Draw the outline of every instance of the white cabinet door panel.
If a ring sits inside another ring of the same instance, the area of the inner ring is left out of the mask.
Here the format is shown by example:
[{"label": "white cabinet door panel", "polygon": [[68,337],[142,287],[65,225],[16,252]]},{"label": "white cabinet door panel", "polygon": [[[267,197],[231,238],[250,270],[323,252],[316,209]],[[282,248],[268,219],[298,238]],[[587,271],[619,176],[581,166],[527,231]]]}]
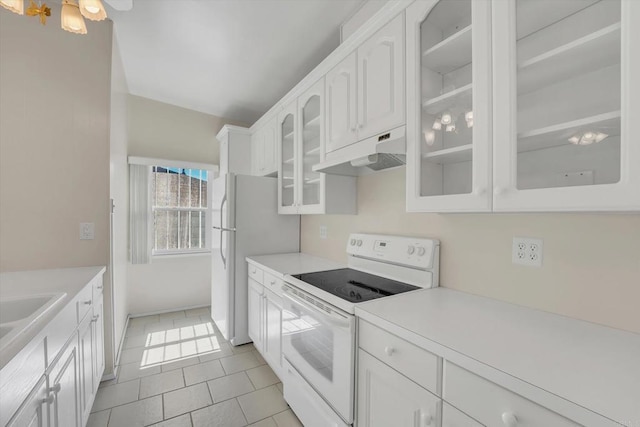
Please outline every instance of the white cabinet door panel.
[{"label": "white cabinet door panel", "polygon": [[357,71],[356,52],[354,52],[326,74],[325,102],[326,108],[326,136],[325,151],[330,152],[353,143],[357,141],[356,117],[357,99]]},{"label": "white cabinet door panel", "polygon": [[358,48],[357,52],[358,64],[358,139],[361,140],[404,124],[405,112],[404,60],[405,56],[404,47],[404,14],[400,14],[386,25]]}]

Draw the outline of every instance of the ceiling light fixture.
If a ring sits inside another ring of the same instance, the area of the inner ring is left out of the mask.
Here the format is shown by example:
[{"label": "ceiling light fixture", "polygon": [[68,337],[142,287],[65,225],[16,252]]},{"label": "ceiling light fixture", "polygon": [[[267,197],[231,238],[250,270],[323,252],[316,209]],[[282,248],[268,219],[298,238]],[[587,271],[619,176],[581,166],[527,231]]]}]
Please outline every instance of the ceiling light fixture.
[{"label": "ceiling light fixture", "polygon": [[441,119],[440,118],[441,123],[445,125],[449,125],[452,124],[453,120],[451,113],[447,112],[445,112],[444,114],[443,112]]},{"label": "ceiling light fixture", "polygon": [[[77,34],[87,34],[87,29],[83,17],[95,21],[100,21],[107,18],[106,11],[101,0],[79,0],[80,4],[73,0],[62,0],[61,23],[62,29]],[[37,3],[33,0],[29,0],[29,5],[26,11],[26,16],[39,16],[41,24],[46,24],[46,18],[51,16],[51,9],[44,3],[40,1]],[[24,5],[24,0],[0,0],[0,6],[20,15],[25,14]]]},{"label": "ceiling light fixture", "polygon": [[445,132],[454,132],[456,130],[456,126],[455,123],[450,123],[452,124],[447,125],[445,130],[447,131]]},{"label": "ceiling light fixture", "polygon": [[4,8],[9,10],[20,15],[24,15],[24,1],[22,0],[0,0],[0,6],[4,7]]},{"label": "ceiling light fixture", "polygon": [[604,133],[591,131],[586,131],[581,134],[577,134],[568,139],[571,144],[578,145],[589,145],[594,143],[598,143],[607,138],[609,135]]},{"label": "ceiling light fixture", "polygon": [[428,146],[432,146],[434,144],[435,140],[435,133],[433,130],[429,130],[424,133],[425,141]]},{"label": "ceiling light fixture", "polygon": [[433,124],[432,127],[433,130],[441,130],[442,128],[442,124],[440,120],[441,119],[436,119]]},{"label": "ceiling light fixture", "polygon": [[63,0],[61,16],[61,27],[65,30],[77,34],[86,34],[87,32],[86,26],[78,5],[74,0]]}]

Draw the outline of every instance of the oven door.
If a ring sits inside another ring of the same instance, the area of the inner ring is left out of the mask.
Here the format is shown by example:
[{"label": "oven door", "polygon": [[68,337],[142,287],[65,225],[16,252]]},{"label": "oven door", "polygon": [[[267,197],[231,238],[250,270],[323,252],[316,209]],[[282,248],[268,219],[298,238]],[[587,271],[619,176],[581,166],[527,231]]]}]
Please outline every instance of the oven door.
[{"label": "oven door", "polygon": [[355,326],[355,316],[346,313],[296,288],[285,284],[283,296],[283,313],[282,326],[283,354],[299,374],[333,409],[348,425],[353,423]]}]

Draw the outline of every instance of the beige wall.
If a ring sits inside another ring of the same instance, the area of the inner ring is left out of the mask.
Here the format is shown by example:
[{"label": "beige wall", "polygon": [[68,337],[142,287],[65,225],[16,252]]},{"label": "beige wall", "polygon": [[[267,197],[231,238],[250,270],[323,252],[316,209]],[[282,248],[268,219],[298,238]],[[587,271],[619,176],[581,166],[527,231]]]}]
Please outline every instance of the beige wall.
[{"label": "beige wall", "polygon": [[[476,294],[640,333],[640,215],[586,214],[422,214],[405,212],[404,167],[358,178],[358,216],[303,216],[301,228],[302,251],[344,262],[347,237],[350,232],[366,232],[431,237],[441,240],[441,286]],[[537,268],[513,265],[510,260],[513,236],[535,237],[544,239],[543,267]],[[328,225],[328,237],[325,241],[319,238],[319,225]]]},{"label": "beige wall", "polygon": [[129,95],[129,115],[130,119],[129,134],[129,155],[216,164],[219,164],[219,146],[215,136],[225,123],[241,126],[248,125],[215,116],[163,103],[134,95]]},{"label": "beige wall", "polygon": [[[109,115],[112,27],[111,22],[88,23],[88,35],[80,36],[61,30],[59,23],[60,6],[54,4],[50,21],[43,27],[36,19],[1,11],[0,16],[0,271],[9,271],[99,265],[107,265],[109,250]],[[95,240],[79,240],[79,226],[81,222],[95,222]]]},{"label": "beige wall", "polygon": [[[129,155],[135,156],[219,164],[219,144],[215,136],[224,124],[244,125],[229,120],[136,96],[128,95]],[[129,314],[136,315],[159,312],[182,308],[209,305],[211,296],[211,256],[192,255],[177,257],[154,257],[150,264],[136,265],[128,264],[128,294]]]}]

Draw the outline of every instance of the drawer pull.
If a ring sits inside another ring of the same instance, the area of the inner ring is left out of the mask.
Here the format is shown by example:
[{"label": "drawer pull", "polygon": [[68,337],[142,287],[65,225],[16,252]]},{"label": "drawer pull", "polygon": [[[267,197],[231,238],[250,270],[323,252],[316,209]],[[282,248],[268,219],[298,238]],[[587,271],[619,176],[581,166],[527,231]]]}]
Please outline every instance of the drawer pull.
[{"label": "drawer pull", "polygon": [[92,304],[92,300],[87,300],[82,302],[84,303],[82,304],[86,305],[90,305]]},{"label": "drawer pull", "polygon": [[98,285],[100,286],[96,286],[96,287],[98,290],[102,290],[103,289],[103,285]]},{"label": "drawer pull", "polygon": [[395,352],[395,348],[394,348],[390,346],[386,346],[384,350],[387,355],[390,356]]},{"label": "drawer pull", "polygon": [[502,414],[502,418],[503,424],[507,427],[516,427],[518,423],[517,417],[512,413],[508,412],[506,412]]},{"label": "drawer pull", "polygon": [[428,412],[424,412],[426,413],[421,413],[420,422],[421,420],[421,426],[425,427],[426,426],[431,426],[432,424],[433,419],[432,415]]},{"label": "drawer pull", "polygon": [[99,315],[96,315],[92,317],[91,322],[94,323],[99,319]]}]

